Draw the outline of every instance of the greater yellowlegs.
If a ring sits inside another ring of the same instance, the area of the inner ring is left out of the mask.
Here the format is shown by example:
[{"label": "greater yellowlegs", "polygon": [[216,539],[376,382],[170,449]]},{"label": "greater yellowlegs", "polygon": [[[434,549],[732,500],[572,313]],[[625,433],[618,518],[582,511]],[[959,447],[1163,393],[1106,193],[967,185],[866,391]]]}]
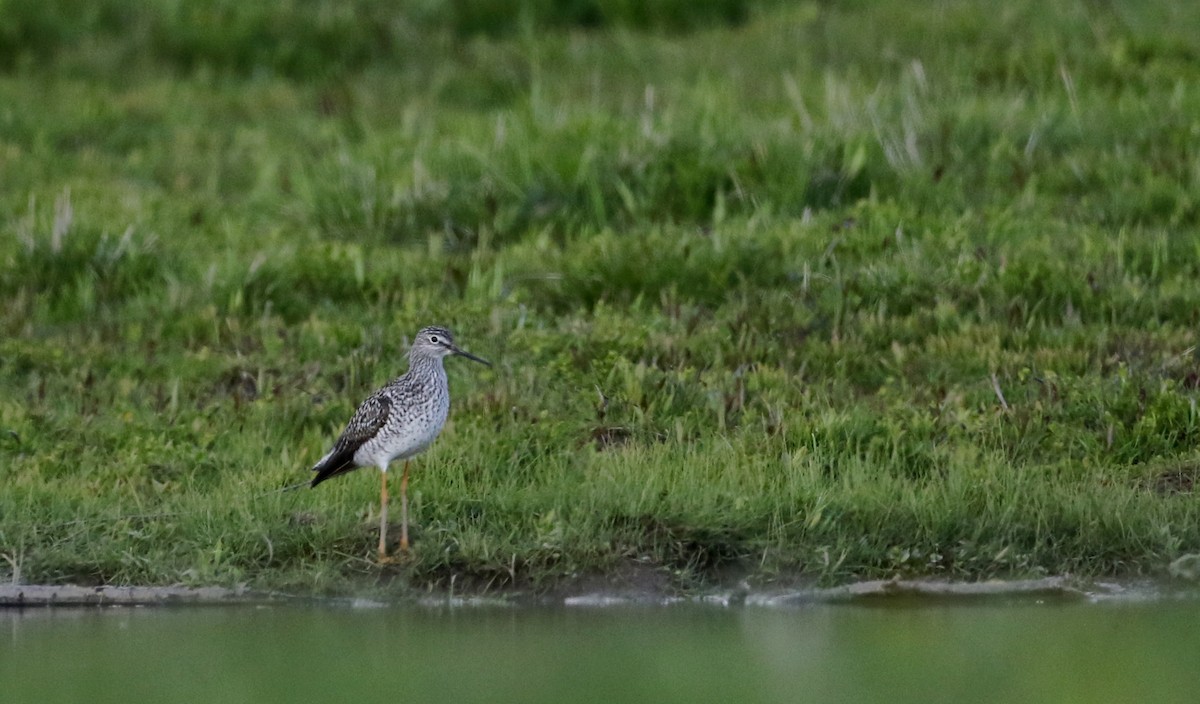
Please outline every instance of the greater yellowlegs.
[{"label": "greater yellowlegs", "polygon": [[459,355],[489,366],[490,363],[459,348],[447,328],[432,326],[419,331],[409,351],[409,367],[407,372],[376,391],[361,404],[330,451],[311,468],[317,474],[311,482],[312,488],[330,478],[366,466],[377,466],[381,472],[380,530],[378,550],[381,563],[387,560],[386,540],[388,507],[387,471],[391,462],[398,459],[405,460],[400,487],[402,520],[400,548],[403,553],[409,549],[407,489],[410,459],[427,448],[438,436],[447,418],[450,404],[447,378],[443,363],[444,356]]}]

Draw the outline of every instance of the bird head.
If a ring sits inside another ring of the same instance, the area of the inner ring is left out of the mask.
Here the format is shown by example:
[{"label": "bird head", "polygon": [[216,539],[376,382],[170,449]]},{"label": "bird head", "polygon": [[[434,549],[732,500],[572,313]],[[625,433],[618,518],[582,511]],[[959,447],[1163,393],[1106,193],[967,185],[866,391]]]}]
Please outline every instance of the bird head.
[{"label": "bird head", "polygon": [[490,362],[464,351],[455,344],[452,333],[447,329],[439,326],[430,326],[422,329],[418,332],[409,354],[418,354],[438,359],[453,355],[461,356],[491,367]]}]

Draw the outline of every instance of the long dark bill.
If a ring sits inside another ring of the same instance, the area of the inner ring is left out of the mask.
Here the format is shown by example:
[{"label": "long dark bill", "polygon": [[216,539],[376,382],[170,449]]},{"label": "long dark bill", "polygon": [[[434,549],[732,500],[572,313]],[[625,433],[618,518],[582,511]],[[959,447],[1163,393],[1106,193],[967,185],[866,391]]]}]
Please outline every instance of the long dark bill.
[{"label": "long dark bill", "polygon": [[491,363],[481,358],[467,352],[457,347],[452,347],[454,354],[465,357],[476,362],[483,364],[490,367]]}]

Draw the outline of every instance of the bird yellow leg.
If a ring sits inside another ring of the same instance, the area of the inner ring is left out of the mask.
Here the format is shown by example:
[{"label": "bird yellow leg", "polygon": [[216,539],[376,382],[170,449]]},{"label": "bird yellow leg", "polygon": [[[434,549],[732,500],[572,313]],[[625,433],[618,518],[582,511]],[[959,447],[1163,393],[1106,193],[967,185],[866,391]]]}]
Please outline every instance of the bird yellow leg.
[{"label": "bird yellow leg", "polygon": [[409,548],[408,529],[408,509],[407,490],[409,474],[409,461],[406,460],[403,468],[400,491],[401,491],[401,516],[402,520],[400,546],[402,552],[407,553]]},{"label": "bird yellow leg", "polygon": [[380,515],[380,533],[378,549],[379,561],[385,563],[388,559],[386,548],[386,541],[388,510],[388,502],[387,471],[381,472],[381,492]]}]

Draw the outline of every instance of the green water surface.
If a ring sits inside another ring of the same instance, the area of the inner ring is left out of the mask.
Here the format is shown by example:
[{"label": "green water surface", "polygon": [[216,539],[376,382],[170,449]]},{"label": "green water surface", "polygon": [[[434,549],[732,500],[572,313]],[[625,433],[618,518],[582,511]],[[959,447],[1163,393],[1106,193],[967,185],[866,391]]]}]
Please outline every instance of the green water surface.
[{"label": "green water surface", "polygon": [[595,608],[362,608],[305,606],[0,610],[0,703],[117,702],[1200,702],[1200,601],[1148,603],[1098,604],[1029,603],[988,605],[871,607],[822,605],[799,608],[687,606]]}]

